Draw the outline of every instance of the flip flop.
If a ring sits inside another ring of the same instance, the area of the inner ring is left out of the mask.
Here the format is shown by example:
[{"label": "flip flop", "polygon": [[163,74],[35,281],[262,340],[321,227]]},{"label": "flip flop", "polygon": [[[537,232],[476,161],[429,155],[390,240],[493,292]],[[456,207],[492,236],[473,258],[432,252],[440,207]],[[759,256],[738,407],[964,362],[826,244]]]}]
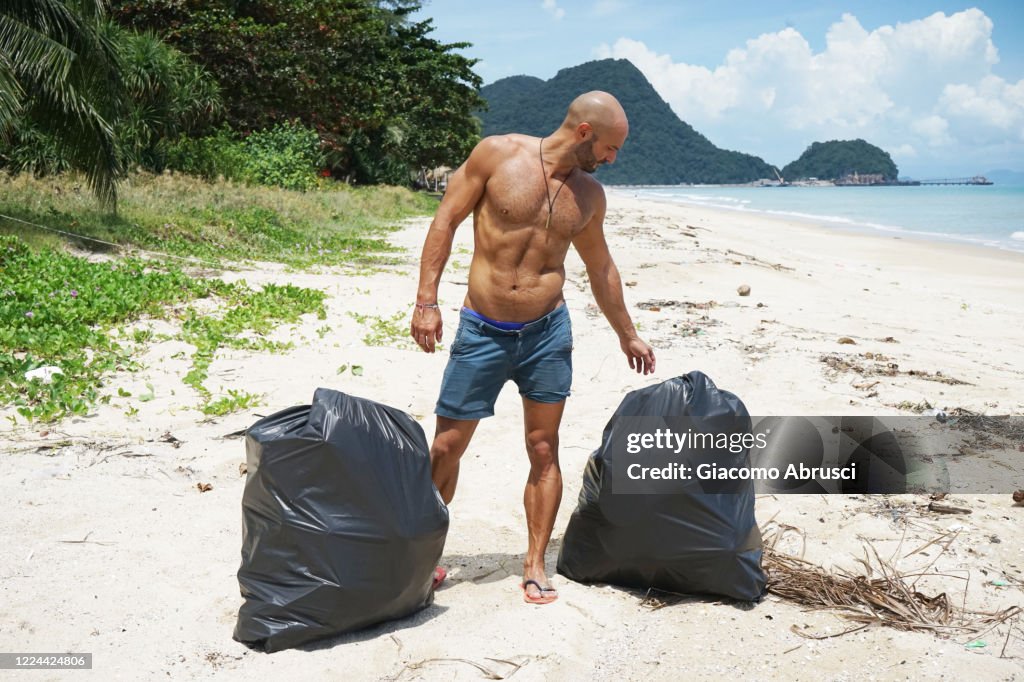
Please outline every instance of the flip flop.
[{"label": "flip flop", "polygon": [[[536,580],[527,580],[520,585],[523,591],[524,602],[532,604],[541,605],[552,603],[558,599],[557,589],[552,587],[547,587],[541,586]],[[534,586],[542,593],[538,596],[531,596],[527,590],[530,585]]]},{"label": "flip flop", "polygon": [[431,589],[434,590],[438,589],[439,587],[447,577],[447,571],[443,567],[439,566],[434,569]]}]

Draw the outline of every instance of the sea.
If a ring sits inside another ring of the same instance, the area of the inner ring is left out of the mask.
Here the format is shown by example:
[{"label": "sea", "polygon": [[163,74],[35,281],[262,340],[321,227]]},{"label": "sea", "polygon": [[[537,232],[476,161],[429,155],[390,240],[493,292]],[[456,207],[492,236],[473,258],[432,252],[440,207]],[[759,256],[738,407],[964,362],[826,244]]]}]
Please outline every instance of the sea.
[{"label": "sea", "polygon": [[618,186],[616,190],[663,201],[772,215],[819,224],[836,229],[894,235],[957,243],[964,243],[1024,253],[1024,186],[997,185],[971,186],[898,186],[852,187],[814,186],[764,187],[701,186]]}]

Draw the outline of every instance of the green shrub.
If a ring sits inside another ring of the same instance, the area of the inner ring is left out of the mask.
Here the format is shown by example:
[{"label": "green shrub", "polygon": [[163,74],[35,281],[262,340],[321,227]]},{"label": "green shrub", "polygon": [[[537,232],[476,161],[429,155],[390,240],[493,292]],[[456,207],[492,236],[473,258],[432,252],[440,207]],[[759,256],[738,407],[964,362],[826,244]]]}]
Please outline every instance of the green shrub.
[{"label": "green shrub", "polygon": [[73,161],[56,137],[26,123],[21,123],[11,134],[7,144],[0,141],[0,164],[9,171],[16,173],[20,172],[29,173],[36,177],[52,176],[69,170],[74,166]]},{"label": "green shrub", "polygon": [[180,138],[165,148],[167,168],[212,180],[222,177],[229,180],[239,180],[259,185],[272,186],[301,191],[313,190],[318,184],[317,172],[323,161],[319,135],[315,130],[304,128],[296,123],[279,124],[271,129],[252,133],[243,141],[229,129],[223,128],[214,135],[198,139]]},{"label": "green shrub", "polygon": [[308,191],[317,185],[317,171],[323,160],[318,132],[304,127],[295,122],[285,124],[280,124],[271,129],[252,133],[245,141],[247,157],[246,172],[249,179],[256,184],[281,187],[285,189]]},{"label": "green shrub", "polygon": [[221,177],[228,180],[240,181],[246,178],[247,153],[245,144],[229,129],[225,127],[220,129],[213,135],[200,138],[181,137],[174,141],[166,144],[163,150],[167,168],[213,181]]}]

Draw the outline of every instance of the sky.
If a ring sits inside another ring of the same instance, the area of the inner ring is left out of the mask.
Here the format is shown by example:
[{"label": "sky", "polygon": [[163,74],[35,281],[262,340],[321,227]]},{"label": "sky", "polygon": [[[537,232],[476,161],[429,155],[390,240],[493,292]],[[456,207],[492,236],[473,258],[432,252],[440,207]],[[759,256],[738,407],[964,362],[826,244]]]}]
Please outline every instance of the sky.
[{"label": "sky", "polygon": [[474,43],[459,52],[479,61],[474,68],[487,84],[508,76],[525,74],[549,80],[561,69],[602,58],[626,58],[639,68],[677,115],[722,148],[754,154],[779,167],[797,158],[813,141],[862,138],[890,153],[904,177],[923,178],[972,175],[996,169],[1024,170],[1024,0],[962,3],[895,0],[866,2],[739,0],[726,2],[639,0],[427,0],[417,18],[432,17],[438,41]]}]

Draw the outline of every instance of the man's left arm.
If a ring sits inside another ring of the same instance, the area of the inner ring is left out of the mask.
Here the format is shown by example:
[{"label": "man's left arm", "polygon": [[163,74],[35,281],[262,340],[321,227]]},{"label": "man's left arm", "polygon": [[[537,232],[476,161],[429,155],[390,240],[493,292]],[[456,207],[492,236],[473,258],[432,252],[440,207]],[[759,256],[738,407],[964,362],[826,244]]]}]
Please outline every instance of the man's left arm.
[{"label": "man's left arm", "polygon": [[573,244],[586,266],[592,290],[597,303],[618,337],[622,351],[626,354],[630,367],[643,374],[653,373],[655,369],[655,358],[653,349],[639,337],[626,307],[620,275],[610,253],[603,231],[606,203],[603,190],[600,190],[595,213],[591,220],[573,239]]}]

